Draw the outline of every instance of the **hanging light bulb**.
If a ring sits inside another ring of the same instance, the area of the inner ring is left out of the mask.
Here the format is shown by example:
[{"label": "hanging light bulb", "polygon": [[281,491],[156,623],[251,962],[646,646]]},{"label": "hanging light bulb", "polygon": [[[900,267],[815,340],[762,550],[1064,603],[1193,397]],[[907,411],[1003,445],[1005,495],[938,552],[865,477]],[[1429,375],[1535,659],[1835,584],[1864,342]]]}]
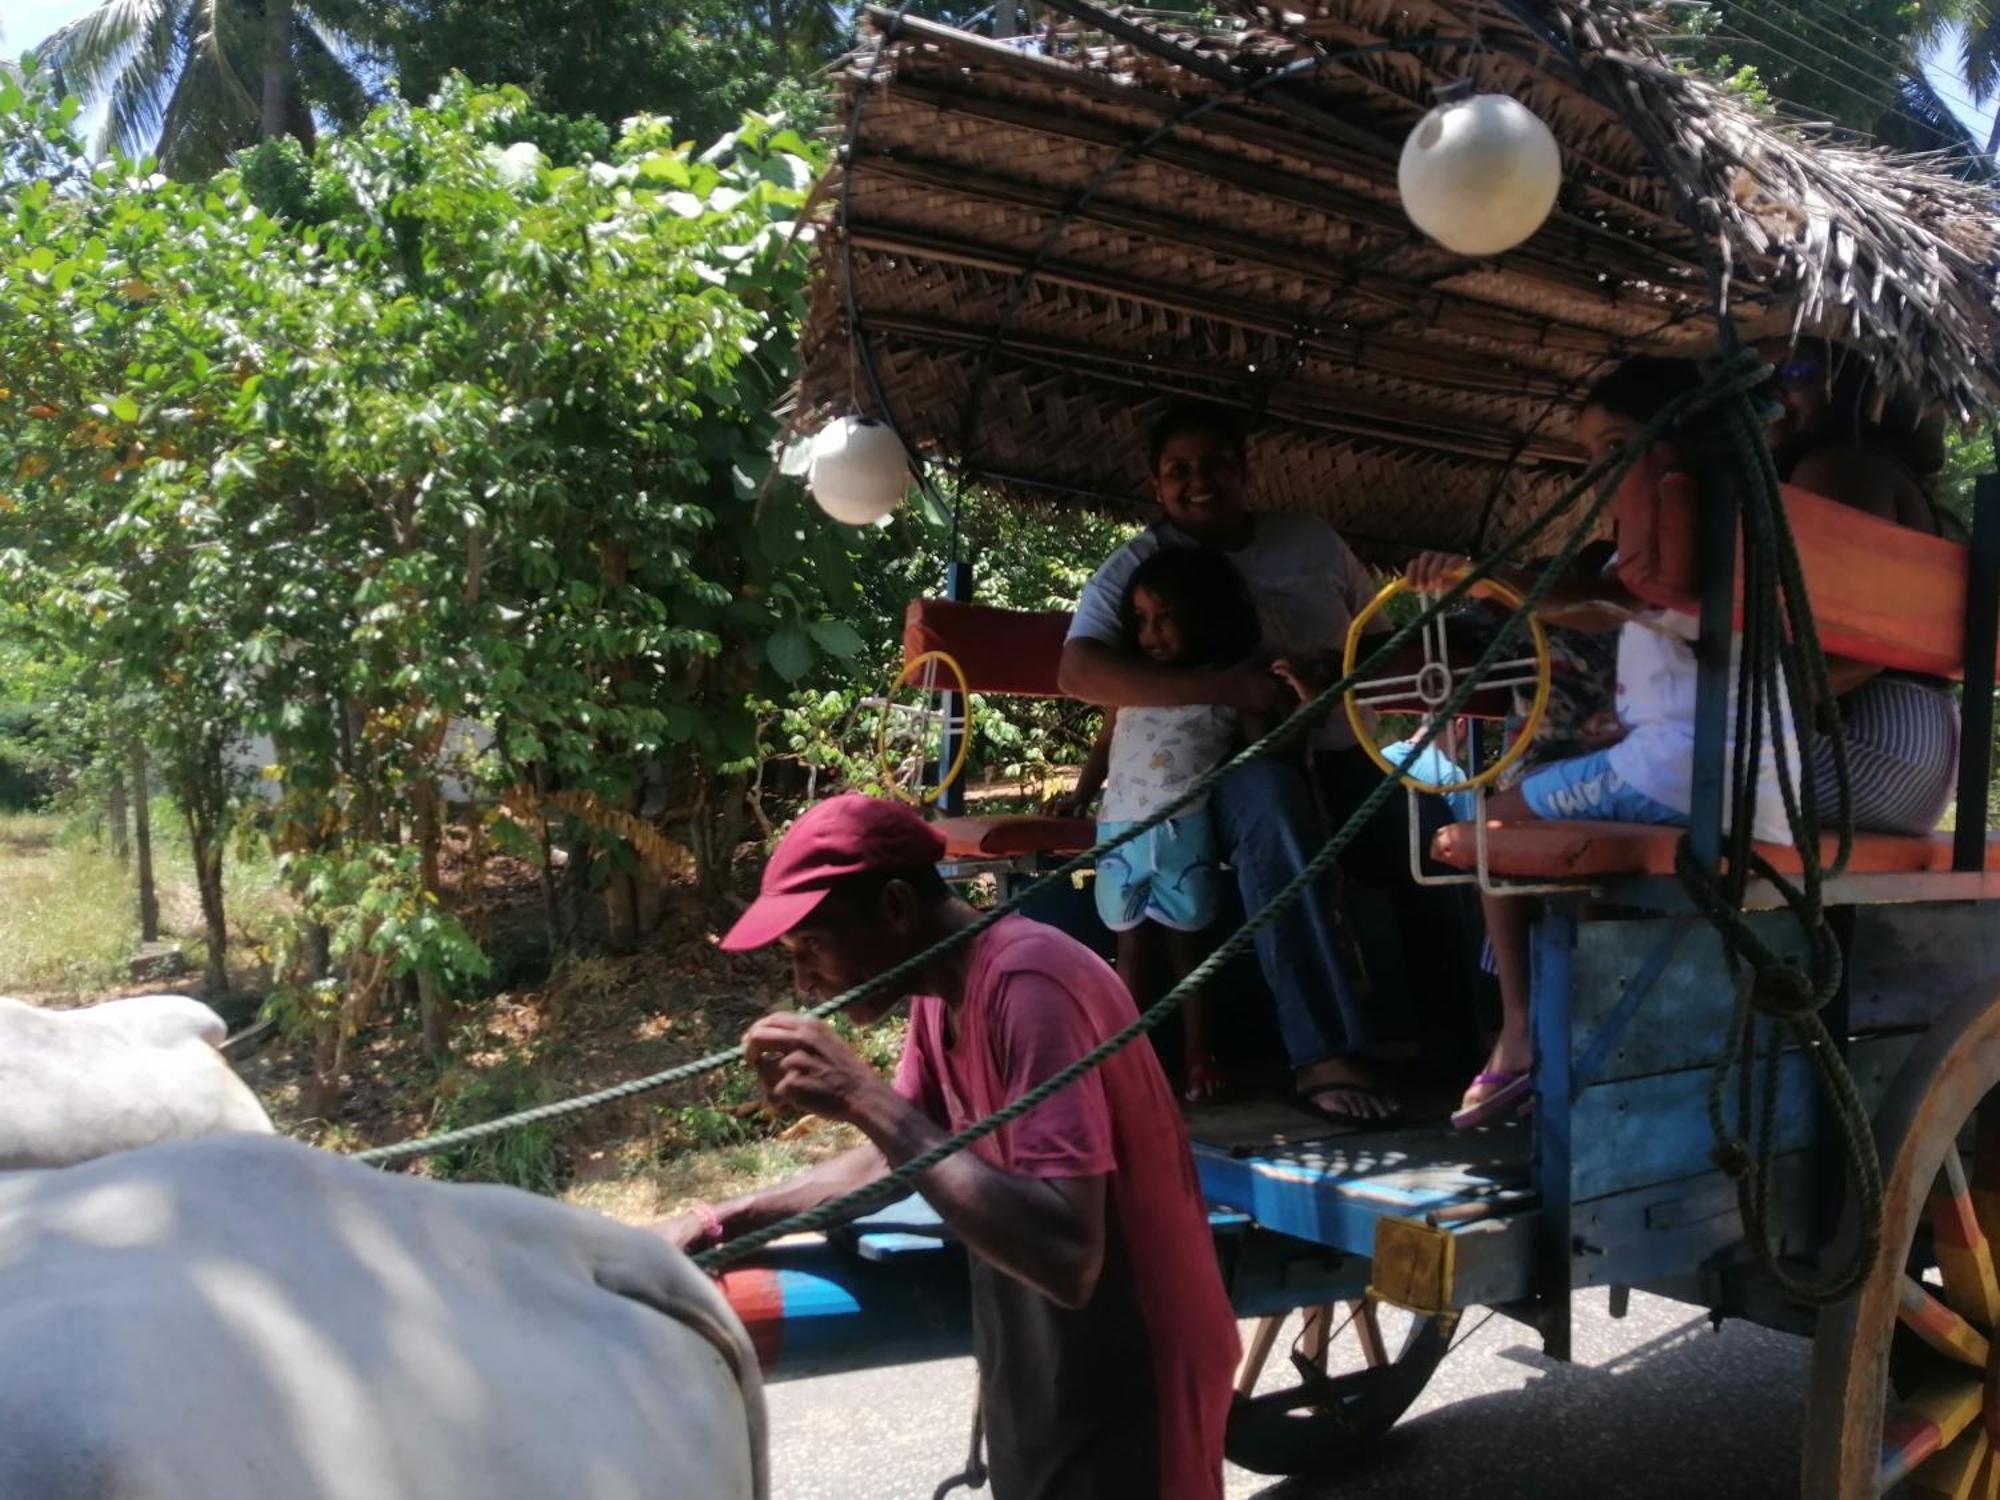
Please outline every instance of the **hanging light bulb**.
[{"label": "hanging light bulb", "polygon": [[1562,179],[1561,153],[1553,133],[1531,110],[1505,94],[1479,94],[1441,102],[1418,123],[1407,139],[1400,158],[1398,182],[1405,213],[1422,232],[1447,249],[1466,256],[1495,256],[1524,242],[1539,229],[1553,209]]},{"label": "hanging light bulb", "polygon": [[820,508],[834,520],[857,526],[883,521],[901,504],[912,478],[908,454],[892,427],[862,417],[841,417],[827,424],[814,438],[807,476],[808,487]]}]

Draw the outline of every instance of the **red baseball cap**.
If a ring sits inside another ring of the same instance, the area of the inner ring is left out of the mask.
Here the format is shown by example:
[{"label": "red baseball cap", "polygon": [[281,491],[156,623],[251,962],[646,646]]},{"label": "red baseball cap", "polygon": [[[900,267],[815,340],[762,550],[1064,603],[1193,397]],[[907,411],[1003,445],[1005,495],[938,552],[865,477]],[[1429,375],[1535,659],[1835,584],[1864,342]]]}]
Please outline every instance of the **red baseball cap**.
[{"label": "red baseball cap", "polygon": [[818,907],[835,883],[854,874],[906,871],[934,865],[945,855],[945,837],[905,804],[849,793],[823,802],[810,809],[786,832],[762,873],[759,895],[720,942],[725,951],[745,951],[766,946],[793,929]]}]

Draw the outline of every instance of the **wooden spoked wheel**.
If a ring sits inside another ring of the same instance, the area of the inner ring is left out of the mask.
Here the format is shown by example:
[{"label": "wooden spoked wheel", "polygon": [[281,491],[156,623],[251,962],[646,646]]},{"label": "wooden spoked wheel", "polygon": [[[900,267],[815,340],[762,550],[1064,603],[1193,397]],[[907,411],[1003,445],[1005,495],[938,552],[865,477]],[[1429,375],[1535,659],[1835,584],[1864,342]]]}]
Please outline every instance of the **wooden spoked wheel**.
[{"label": "wooden spoked wheel", "polygon": [[1448,1351],[1460,1314],[1417,1315],[1365,1299],[1307,1310],[1289,1359],[1296,1380],[1260,1392],[1256,1390],[1285,1320],[1283,1315],[1261,1319],[1247,1349],[1228,1426],[1225,1452],[1230,1461],[1255,1473],[1304,1476],[1351,1462],[1392,1427],[1414,1401]]},{"label": "wooden spoked wheel", "polygon": [[1819,1315],[1804,1439],[1803,1494],[1810,1500],[1874,1500],[1878,1496],[2000,1499],[2000,1284],[1994,1263],[2000,1250],[2000,1005],[1983,995],[1967,999],[1933,1024],[1895,1080],[1876,1117],[1886,1187],[1882,1254],[1869,1280],[1857,1295]]}]

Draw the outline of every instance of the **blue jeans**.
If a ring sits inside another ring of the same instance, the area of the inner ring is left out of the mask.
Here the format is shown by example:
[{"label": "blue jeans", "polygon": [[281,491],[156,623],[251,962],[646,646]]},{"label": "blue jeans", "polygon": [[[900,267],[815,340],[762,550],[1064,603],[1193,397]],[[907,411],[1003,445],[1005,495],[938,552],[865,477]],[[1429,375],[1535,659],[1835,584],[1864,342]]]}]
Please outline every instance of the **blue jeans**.
[{"label": "blue jeans", "polygon": [[[1363,1050],[1369,1040],[1366,1018],[1341,965],[1334,933],[1329,888],[1323,884],[1306,893],[1255,937],[1256,954],[1273,999],[1285,1049],[1294,1068]],[[1302,767],[1268,758],[1242,766],[1219,783],[1211,801],[1225,856],[1235,871],[1245,912],[1252,915],[1270,902],[1303,868],[1328,838],[1311,783]]]}]

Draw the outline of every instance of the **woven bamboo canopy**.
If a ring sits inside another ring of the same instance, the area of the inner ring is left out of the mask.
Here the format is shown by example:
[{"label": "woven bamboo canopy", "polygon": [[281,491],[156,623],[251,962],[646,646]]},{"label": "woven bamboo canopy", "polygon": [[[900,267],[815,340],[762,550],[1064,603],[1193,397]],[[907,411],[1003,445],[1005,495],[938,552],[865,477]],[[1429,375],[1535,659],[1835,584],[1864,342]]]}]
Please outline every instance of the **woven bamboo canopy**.
[{"label": "woven bamboo canopy", "polygon": [[[1865,353],[1882,377],[1969,418],[1989,410],[1996,387],[1996,204],[1990,188],[1956,179],[1941,164],[1837,143],[1828,132],[1780,124],[1662,60],[1643,21],[1619,0],[1303,0],[1280,9],[1222,0],[1220,23],[1055,0],[1069,20],[1024,44],[1000,43],[881,9],[866,12],[866,42],[840,69],[848,136],[825,199],[796,424],[807,430],[842,412],[889,417],[915,450],[1023,498],[1106,505],[1142,499],[1146,424],[1175,395],[1211,399],[1239,410],[1252,430],[1255,503],[1324,514],[1359,544],[1475,547],[1559,491],[1577,463],[1568,414],[1591,381],[1632,352],[1702,356],[1718,347],[1718,306],[1745,336],[1821,332]],[[1552,128],[1563,150],[1565,182],[1555,213],[1528,243],[1494,260],[1467,260],[1435,246],[1408,222],[1395,189],[1400,146],[1443,87],[1461,82],[1519,99]]]}]

